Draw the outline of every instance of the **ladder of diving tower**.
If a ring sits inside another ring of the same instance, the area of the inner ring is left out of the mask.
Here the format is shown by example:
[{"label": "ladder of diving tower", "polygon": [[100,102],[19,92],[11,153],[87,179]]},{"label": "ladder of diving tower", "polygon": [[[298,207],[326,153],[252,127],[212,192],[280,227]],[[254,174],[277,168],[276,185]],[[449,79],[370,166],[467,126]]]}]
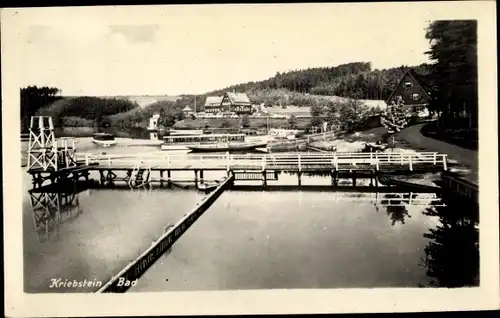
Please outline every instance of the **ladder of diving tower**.
[{"label": "ladder of diving tower", "polygon": [[129,182],[128,182],[130,187],[134,187],[136,188],[144,186],[148,184],[150,180],[151,170],[151,166],[149,165],[145,166],[142,161],[139,161],[135,166],[130,176]]}]

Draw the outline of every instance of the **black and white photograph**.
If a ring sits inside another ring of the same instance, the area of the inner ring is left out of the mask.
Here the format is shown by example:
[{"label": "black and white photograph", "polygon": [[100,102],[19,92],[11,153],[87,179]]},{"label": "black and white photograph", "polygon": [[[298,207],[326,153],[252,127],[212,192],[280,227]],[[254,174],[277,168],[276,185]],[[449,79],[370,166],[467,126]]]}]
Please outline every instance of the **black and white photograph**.
[{"label": "black and white photograph", "polygon": [[[146,306],[161,313],[214,313],[197,311],[188,303],[218,296],[217,302],[236,301],[235,306],[248,306],[249,313],[262,309],[244,293],[283,293],[281,302],[295,308],[286,292],[300,291],[299,304],[319,303],[319,293],[331,292],[335,300],[308,311],[365,311],[375,311],[385,303],[390,310],[404,311],[403,302],[415,306],[434,301],[429,308],[494,309],[498,304],[498,194],[495,3],[477,1],[443,2],[234,5],[230,4],[20,8],[2,8],[2,97],[6,295],[11,289],[9,316],[98,314],[88,297],[81,305],[62,304],[64,297],[115,295],[114,308],[100,313],[128,313],[125,305],[139,306],[129,314],[150,314],[140,300],[152,295],[161,304],[182,296],[182,309]],[[272,294],[254,299],[273,301]],[[348,292],[346,304],[337,297]],[[423,296],[405,296],[409,291]]]}]

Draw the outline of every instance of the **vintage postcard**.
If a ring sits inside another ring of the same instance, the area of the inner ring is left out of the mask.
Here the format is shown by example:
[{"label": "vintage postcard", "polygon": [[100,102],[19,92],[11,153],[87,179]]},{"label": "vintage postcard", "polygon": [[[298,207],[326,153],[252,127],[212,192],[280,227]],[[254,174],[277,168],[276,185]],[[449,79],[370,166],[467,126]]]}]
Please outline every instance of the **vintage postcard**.
[{"label": "vintage postcard", "polygon": [[241,5],[189,5],[23,8],[8,8],[1,11],[3,146],[6,317],[182,314],[384,312],[496,309],[499,295],[496,33],[494,1]]}]

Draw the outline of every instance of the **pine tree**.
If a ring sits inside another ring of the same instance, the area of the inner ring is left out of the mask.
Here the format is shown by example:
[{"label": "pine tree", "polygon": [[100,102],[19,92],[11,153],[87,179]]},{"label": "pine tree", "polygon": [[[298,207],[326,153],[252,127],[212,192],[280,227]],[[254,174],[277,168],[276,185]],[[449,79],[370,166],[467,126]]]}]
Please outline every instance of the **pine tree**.
[{"label": "pine tree", "polygon": [[381,117],[381,123],[388,131],[390,133],[398,132],[406,127],[408,123],[407,117],[404,108],[404,102],[399,100],[396,105],[393,101],[392,104],[388,106],[387,110]]}]

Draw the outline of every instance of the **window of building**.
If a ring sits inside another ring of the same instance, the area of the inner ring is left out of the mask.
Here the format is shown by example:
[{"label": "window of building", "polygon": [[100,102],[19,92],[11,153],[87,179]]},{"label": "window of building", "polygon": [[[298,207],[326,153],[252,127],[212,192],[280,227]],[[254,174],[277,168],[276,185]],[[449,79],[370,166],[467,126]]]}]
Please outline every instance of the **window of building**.
[{"label": "window of building", "polygon": [[405,82],[404,85],[405,88],[411,88],[412,87],[412,83],[410,82]]},{"label": "window of building", "polygon": [[420,95],[418,93],[414,93],[413,95],[412,93],[412,100],[416,100],[415,101],[420,99]]}]

